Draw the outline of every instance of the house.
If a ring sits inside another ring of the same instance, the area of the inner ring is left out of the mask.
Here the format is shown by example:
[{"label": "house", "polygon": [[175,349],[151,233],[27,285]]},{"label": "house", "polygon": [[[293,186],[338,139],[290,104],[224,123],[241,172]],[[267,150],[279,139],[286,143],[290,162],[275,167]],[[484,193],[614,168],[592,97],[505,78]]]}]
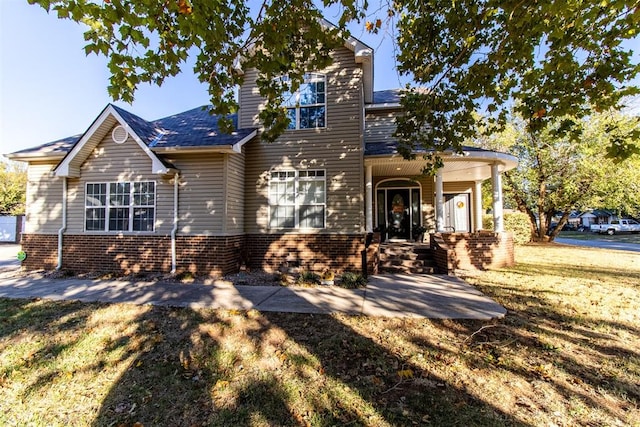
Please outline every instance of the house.
[{"label": "house", "polygon": [[611,220],[617,218],[613,213],[603,209],[594,209],[581,213],[580,216],[581,226],[587,229],[594,224],[603,224],[610,223]]},{"label": "house", "polygon": [[[231,134],[220,133],[216,118],[202,107],[150,122],[114,105],[107,105],[83,134],[9,154],[9,159],[28,162],[27,217],[22,243],[27,256],[22,266],[27,269],[56,268],[74,271],[163,272],[189,271],[196,274],[225,274],[237,271],[240,265],[274,271],[286,263],[314,269],[361,270],[363,256],[370,269],[374,269],[381,241],[413,241],[421,225],[431,234],[426,243],[433,247],[441,272],[467,266],[483,268],[513,264],[513,244],[510,234],[503,231],[501,173],[516,166],[517,159],[507,154],[467,147],[463,153],[444,153],[444,166],[434,178],[421,175],[424,160],[406,161],[397,153],[392,135],[395,117],[401,113],[398,91],[373,91],[373,50],[352,37],[333,53],[333,65],[308,74],[305,83],[288,106],[292,125],[274,144],[261,141],[258,114],[264,101],[257,92],[255,70],[245,70],[245,83],[239,90],[240,110],[233,116],[235,131]],[[496,231],[482,231],[481,182],[492,178]]]}]

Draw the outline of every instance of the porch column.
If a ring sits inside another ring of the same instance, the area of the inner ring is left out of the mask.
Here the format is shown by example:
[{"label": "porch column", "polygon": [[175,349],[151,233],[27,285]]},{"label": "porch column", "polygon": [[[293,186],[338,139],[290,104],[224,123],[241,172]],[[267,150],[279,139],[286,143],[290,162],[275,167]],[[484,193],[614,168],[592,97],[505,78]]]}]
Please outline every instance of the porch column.
[{"label": "porch column", "polygon": [[443,178],[442,171],[443,170],[439,169],[436,174],[435,186],[436,194],[436,231],[441,232],[445,231],[444,206],[445,202],[444,197],[443,182]]},{"label": "porch column", "polygon": [[498,164],[493,164],[491,167],[492,189],[493,197],[493,208],[494,232],[500,232],[504,231],[503,205],[502,186],[501,173],[500,173]]},{"label": "porch column", "polygon": [[475,221],[475,231],[483,230],[483,220],[482,197],[482,181],[475,181],[474,197],[475,201],[474,205]]},{"label": "porch column", "polygon": [[373,195],[372,172],[372,165],[365,165],[365,214],[366,232],[369,233],[373,232]]}]

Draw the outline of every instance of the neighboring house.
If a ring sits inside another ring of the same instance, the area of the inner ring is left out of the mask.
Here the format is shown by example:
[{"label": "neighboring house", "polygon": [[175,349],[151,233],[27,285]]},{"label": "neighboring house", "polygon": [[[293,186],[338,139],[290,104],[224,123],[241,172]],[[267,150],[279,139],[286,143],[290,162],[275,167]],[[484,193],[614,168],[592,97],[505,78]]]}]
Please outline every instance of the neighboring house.
[{"label": "neighboring house", "polygon": [[593,210],[587,211],[580,214],[579,217],[581,222],[581,226],[588,229],[591,225],[596,224],[603,224],[610,223],[611,220],[617,218],[612,212],[602,209],[595,209]]},{"label": "neighboring house", "polygon": [[[293,127],[272,144],[261,141],[258,114],[264,101],[257,92],[255,70],[245,70],[245,83],[239,90],[240,111],[233,117],[237,130],[229,135],[219,132],[216,118],[201,107],[151,122],[110,103],[83,134],[7,155],[14,160],[28,162],[27,217],[22,243],[28,258],[22,263],[26,269],[61,268],[76,272],[92,270],[132,273],[148,271],[171,272],[189,271],[198,274],[226,274],[238,270],[240,264],[272,271],[287,263],[315,269],[360,270],[363,251],[371,268],[375,268],[379,240],[368,246],[367,236],[377,229],[384,240],[414,240],[418,225],[437,235],[431,238],[443,271],[467,265],[478,267],[499,266],[514,262],[511,235],[502,232],[502,200],[500,174],[518,164],[514,156],[475,148],[465,149],[463,154],[443,153],[445,166],[435,178],[421,175],[424,160],[407,161],[397,154],[392,136],[395,117],[401,113],[398,91],[373,92],[373,49],[351,38],[333,54],[333,65],[309,74],[306,82],[288,105]],[[481,182],[491,178],[494,184],[493,210],[497,232],[482,232]]]}]

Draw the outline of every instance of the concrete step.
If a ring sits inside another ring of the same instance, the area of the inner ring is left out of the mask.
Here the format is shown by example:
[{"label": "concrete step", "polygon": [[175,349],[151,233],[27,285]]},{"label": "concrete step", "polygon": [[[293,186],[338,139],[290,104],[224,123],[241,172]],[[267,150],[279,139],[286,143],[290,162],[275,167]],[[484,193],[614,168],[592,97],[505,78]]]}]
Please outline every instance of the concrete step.
[{"label": "concrete step", "polygon": [[411,274],[434,274],[436,271],[436,265],[433,256],[433,252],[429,246],[430,245],[406,242],[394,242],[390,243],[384,243],[380,245],[379,259],[380,261],[379,267],[381,272]]}]

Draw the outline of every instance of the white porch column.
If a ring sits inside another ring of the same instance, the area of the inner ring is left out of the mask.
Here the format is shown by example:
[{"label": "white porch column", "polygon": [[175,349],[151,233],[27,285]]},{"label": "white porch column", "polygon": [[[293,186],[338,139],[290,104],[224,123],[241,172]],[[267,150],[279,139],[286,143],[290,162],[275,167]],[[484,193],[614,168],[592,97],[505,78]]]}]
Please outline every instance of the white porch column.
[{"label": "white porch column", "polygon": [[501,173],[500,173],[498,164],[493,164],[491,168],[493,202],[493,208],[494,230],[496,232],[500,232],[504,231],[503,203],[502,186]]},{"label": "white porch column", "polygon": [[445,231],[444,226],[445,226],[444,211],[445,211],[444,207],[445,199],[444,201],[443,178],[442,171],[443,170],[439,169],[436,174],[435,186],[436,194],[436,231],[441,232]]},{"label": "white porch column", "polygon": [[474,191],[474,205],[475,227],[475,231],[483,230],[483,220],[482,197],[482,181],[476,181]]},{"label": "white porch column", "polygon": [[365,214],[366,232],[369,233],[373,232],[373,195],[372,172],[372,165],[366,165],[365,176]]}]

